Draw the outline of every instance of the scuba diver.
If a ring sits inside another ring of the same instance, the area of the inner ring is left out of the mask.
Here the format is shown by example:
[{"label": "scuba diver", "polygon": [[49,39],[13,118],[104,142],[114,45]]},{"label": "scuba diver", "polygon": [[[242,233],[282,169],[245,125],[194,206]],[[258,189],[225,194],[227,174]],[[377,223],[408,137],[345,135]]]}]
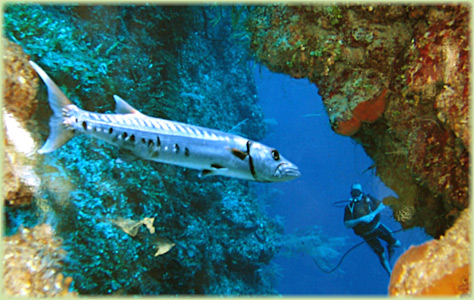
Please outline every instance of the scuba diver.
[{"label": "scuba diver", "polygon": [[[344,220],[344,225],[348,228],[352,228],[357,235],[361,236],[378,256],[382,265],[389,275],[391,275],[391,269],[389,261],[394,252],[394,248],[398,247],[401,245],[400,241],[393,236],[391,231],[384,225],[380,223],[380,212],[386,207],[383,203],[368,194],[364,194],[362,191],[362,186],[357,183],[352,185],[351,190],[351,196],[350,203],[345,207]],[[383,239],[388,243],[387,247],[388,257],[379,239]]]}]

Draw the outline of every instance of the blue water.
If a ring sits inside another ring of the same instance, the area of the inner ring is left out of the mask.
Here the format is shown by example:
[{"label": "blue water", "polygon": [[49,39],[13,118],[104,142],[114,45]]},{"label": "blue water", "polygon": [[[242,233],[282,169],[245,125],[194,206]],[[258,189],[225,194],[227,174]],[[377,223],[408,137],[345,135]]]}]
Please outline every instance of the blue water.
[{"label": "blue water", "polygon": [[[347,237],[347,244],[337,249],[342,254],[348,249],[363,240],[343,225],[343,208],[333,206],[334,201],[348,200],[351,183],[361,182],[364,191],[380,199],[395,194],[376,177],[375,170],[367,170],[374,162],[366,155],[362,147],[354,142],[351,138],[338,135],[332,131],[316,86],[305,79],[297,80],[285,75],[273,73],[262,67],[257,67],[254,73],[261,105],[269,124],[269,132],[262,142],[277,148],[284,156],[299,166],[302,176],[295,180],[274,185],[282,192],[268,204],[267,212],[273,216],[279,216],[284,219],[285,233],[292,233],[296,230],[308,228],[318,224],[326,236]],[[367,245],[363,244],[351,252],[345,259],[337,271],[327,274],[318,269],[309,255],[300,252],[288,257],[279,255],[273,261],[281,266],[283,276],[277,283],[277,291],[284,295],[319,295],[323,294],[376,295],[386,295],[389,278],[376,256]],[[397,257],[412,244],[419,244],[430,238],[420,229],[412,229],[395,235],[402,243],[402,247],[397,250],[391,261],[393,265]],[[391,210],[387,208],[382,214],[382,222],[392,230],[397,230],[401,226],[393,219]],[[336,265],[339,261],[335,260],[332,265]]]}]

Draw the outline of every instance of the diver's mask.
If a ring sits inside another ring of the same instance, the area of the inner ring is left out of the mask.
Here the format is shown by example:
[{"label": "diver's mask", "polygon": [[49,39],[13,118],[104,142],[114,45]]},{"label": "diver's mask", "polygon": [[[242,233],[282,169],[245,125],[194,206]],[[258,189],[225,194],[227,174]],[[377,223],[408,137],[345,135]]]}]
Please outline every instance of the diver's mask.
[{"label": "diver's mask", "polygon": [[362,195],[362,192],[361,191],[357,189],[352,189],[350,193],[352,198],[355,200],[360,200]]}]

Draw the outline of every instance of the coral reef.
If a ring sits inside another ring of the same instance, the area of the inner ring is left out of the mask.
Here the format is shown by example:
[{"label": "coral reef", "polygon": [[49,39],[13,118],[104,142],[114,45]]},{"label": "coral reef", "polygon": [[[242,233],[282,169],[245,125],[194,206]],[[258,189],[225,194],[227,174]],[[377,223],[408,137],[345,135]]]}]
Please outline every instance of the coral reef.
[{"label": "coral reef", "polygon": [[251,47],[260,61],[274,71],[286,73],[296,78],[307,78],[317,85],[334,131],[340,134],[349,136],[362,145],[375,162],[377,173],[386,185],[396,192],[398,197],[383,200],[394,210],[394,215],[404,228],[422,226],[432,237],[439,237],[452,225],[461,211],[468,206],[469,158],[469,145],[470,141],[468,105],[469,101],[469,7],[463,4],[411,6],[403,5],[341,5],[304,6],[278,5],[252,8],[247,27],[251,34]]},{"label": "coral reef", "polygon": [[[81,295],[102,294],[126,295],[189,294],[271,294],[276,293],[264,270],[277,251],[276,228],[272,221],[266,216],[251,184],[231,178],[198,178],[196,171],[142,160],[126,162],[117,159],[116,149],[97,140],[79,136],[51,155],[34,155],[35,162],[29,165],[40,179],[31,204],[25,208],[6,211],[6,232],[13,235],[24,221],[38,222],[45,219],[54,224],[56,235],[61,237],[67,254],[61,273],[74,279],[70,288]],[[71,6],[8,4],[5,8],[4,36],[21,46],[31,59],[41,65],[70,99],[83,108],[91,111],[108,112],[114,110],[112,94],[119,95],[146,114],[234,132],[257,140],[264,136],[265,130],[248,59],[247,44],[242,34],[244,11],[234,11],[229,7],[203,7],[132,5],[124,6],[99,6],[77,5]],[[45,140],[49,132],[48,121],[51,114],[44,87],[40,84],[37,107],[27,131],[40,133],[41,141]],[[156,229],[155,235],[139,229],[133,237],[109,220],[143,220],[147,217],[154,220],[150,226]]]},{"label": "coral reef", "polygon": [[471,293],[470,286],[471,240],[470,236],[471,218],[469,209],[465,209],[455,223],[439,240],[433,240],[419,246],[411,246],[398,260],[394,266],[389,286],[389,294],[392,296],[399,296],[460,295],[468,295]]},{"label": "coral reef", "polygon": [[[404,45],[410,38],[408,28],[396,19],[399,14],[396,7],[384,10],[397,25],[393,28],[384,27],[380,24],[373,24],[368,17],[360,18],[360,14],[366,12],[369,6],[342,6],[288,6],[260,7],[253,10],[253,15],[249,23],[252,34],[252,48],[260,59],[272,70],[289,74],[296,78],[306,77],[317,84],[327,110],[332,126],[336,132],[346,135],[352,135],[358,131],[363,123],[374,123],[382,114],[386,104],[386,96],[391,71],[385,68],[387,61],[402,50]],[[277,22],[277,20],[287,20],[284,22]]]},{"label": "coral reef", "polygon": [[46,224],[42,224],[32,228],[20,228],[17,234],[4,238],[3,244],[4,246],[4,290],[7,296],[13,296],[43,297],[64,296],[73,296],[77,294],[68,290],[74,278],[64,276],[62,272],[62,260],[66,257],[66,253],[61,247],[61,239],[56,237],[50,225]]}]

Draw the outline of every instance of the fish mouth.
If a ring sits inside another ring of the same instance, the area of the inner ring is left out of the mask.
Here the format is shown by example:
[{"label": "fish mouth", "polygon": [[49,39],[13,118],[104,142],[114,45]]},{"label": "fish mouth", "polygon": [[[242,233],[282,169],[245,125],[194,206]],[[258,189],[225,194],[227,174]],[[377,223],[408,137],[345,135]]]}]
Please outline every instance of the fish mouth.
[{"label": "fish mouth", "polygon": [[301,176],[301,174],[299,171],[298,167],[290,163],[280,163],[275,170],[274,175],[275,177],[279,178],[279,181],[284,181],[291,180],[297,178]]}]

